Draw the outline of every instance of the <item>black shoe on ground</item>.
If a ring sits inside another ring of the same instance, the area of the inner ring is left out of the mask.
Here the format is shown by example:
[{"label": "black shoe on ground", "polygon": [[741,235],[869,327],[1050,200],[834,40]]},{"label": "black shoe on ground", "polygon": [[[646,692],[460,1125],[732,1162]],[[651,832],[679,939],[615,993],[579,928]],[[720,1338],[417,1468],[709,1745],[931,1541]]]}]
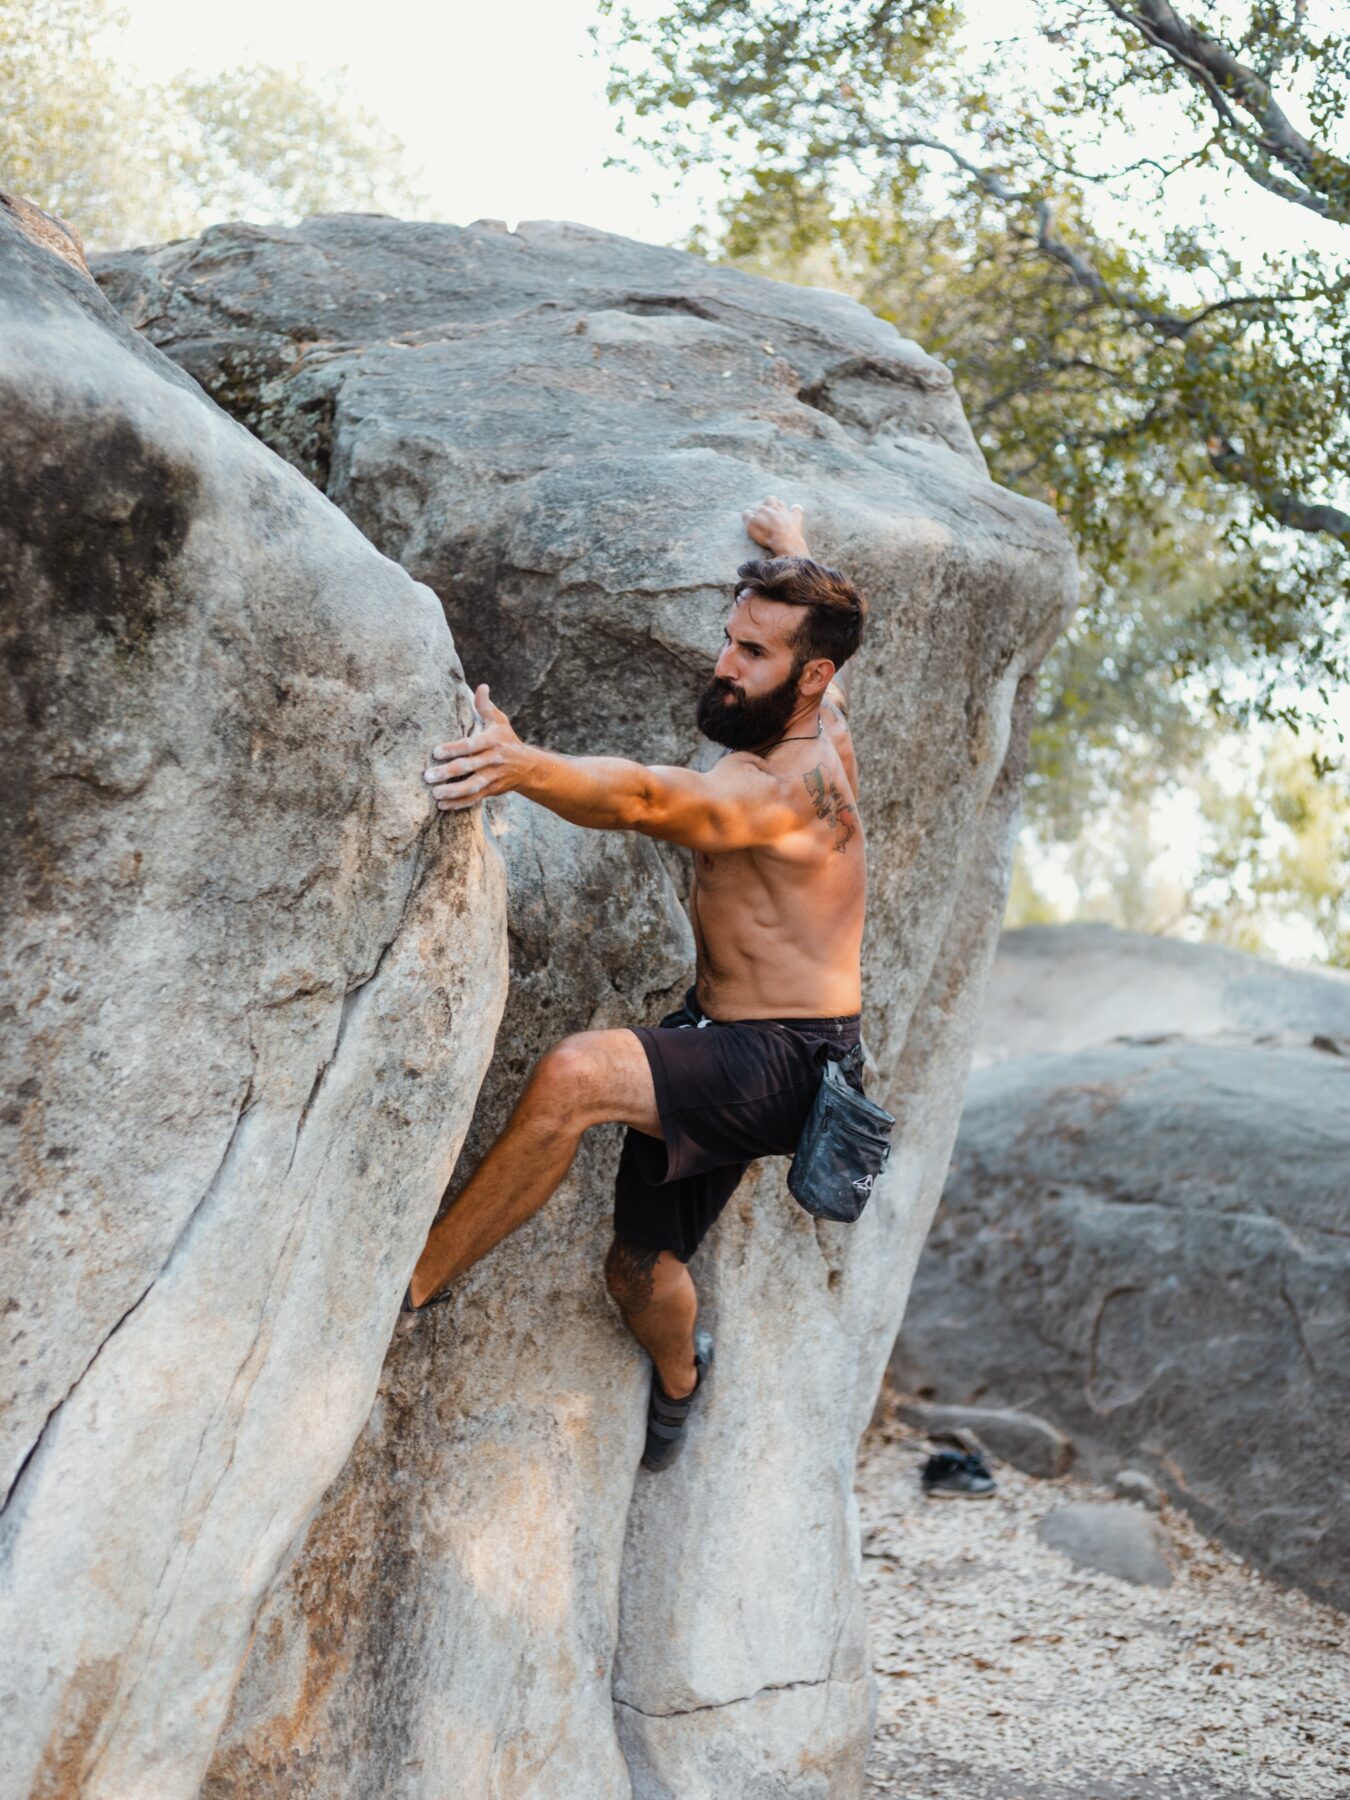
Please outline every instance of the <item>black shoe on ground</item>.
[{"label": "black shoe on ground", "polygon": [[686,1424],[695,1399],[700,1393],[713,1358],[713,1338],[707,1331],[695,1331],[694,1336],[695,1365],[697,1374],[695,1387],[688,1396],[675,1401],[666,1395],[653,1368],[648,1411],[646,1440],[640,1466],[653,1471],[665,1470],[676,1458],[683,1444]]},{"label": "black shoe on ground", "polygon": [[922,1472],[922,1483],[925,1494],[935,1498],[985,1498],[995,1493],[997,1485],[985,1461],[974,1451],[959,1452],[943,1451],[929,1457]]}]

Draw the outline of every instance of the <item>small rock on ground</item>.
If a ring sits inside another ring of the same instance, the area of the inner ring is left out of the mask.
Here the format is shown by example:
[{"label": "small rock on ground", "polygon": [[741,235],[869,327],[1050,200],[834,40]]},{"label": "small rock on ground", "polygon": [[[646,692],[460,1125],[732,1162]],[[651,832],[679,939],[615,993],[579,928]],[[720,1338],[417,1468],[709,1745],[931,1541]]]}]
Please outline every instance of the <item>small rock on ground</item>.
[{"label": "small rock on ground", "polygon": [[1123,1503],[1079,1503],[1058,1507],[1040,1520],[1036,1533],[1043,1543],[1067,1556],[1076,1565],[1118,1577],[1136,1585],[1171,1586],[1173,1577],[1165,1555],[1166,1537],[1157,1521],[1136,1507]]},{"label": "small rock on ground", "polygon": [[1113,1479],[1112,1486],[1115,1493],[1122,1498],[1142,1504],[1151,1512],[1161,1511],[1162,1497],[1160,1488],[1148,1475],[1138,1470],[1126,1468],[1120,1471]]}]

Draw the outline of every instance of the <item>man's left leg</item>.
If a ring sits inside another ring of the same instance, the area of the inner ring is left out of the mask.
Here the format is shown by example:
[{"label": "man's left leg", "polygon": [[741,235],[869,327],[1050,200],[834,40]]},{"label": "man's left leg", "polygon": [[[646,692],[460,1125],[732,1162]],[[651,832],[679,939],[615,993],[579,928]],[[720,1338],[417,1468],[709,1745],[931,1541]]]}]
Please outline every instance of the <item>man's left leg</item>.
[{"label": "man's left leg", "polygon": [[[630,1331],[651,1357],[656,1372],[649,1402],[647,1442],[642,1459],[645,1468],[662,1470],[678,1453],[687,1416],[712,1354],[711,1335],[696,1332],[698,1297],[687,1263],[739,1184],[745,1164],[722,1164],[707,1170],[678,1174],[693,1148],[677,1111],[667,1114],[664,1148],[632,1130],[625,1137],[615,1181],[615,1236],[605,1263],[605,1279]],[[677,1040],[664,1032],[654,1041],[662,1064],[664,1092],[670,1097],[669,1045]],[[709,1049],[693,1035],[679,1038],[684,1055],[696,1057]],[[664,1180],[673,1159],[678,1173]]]},{"label": "man's left leg", "polygon": [[697,1293],[687,1267],[670,1249],[647,1249],[615,1236],[605,1262],[606,1283],[632,1333],[651,1357],[664,1391],[672,1399],[685,1399],[696,1386],[693,1333],[698,1311]]},{"label": "man's left leg", "polygon": [[630,1030],[580,1032],[553,1045],[536,1067],[508,1123],[449,1210],[430,1233],[410,1282],[413,1305],[420,1306],[543,1206],[566,1175],[585,1129],[602,1122],[622,1122],[659,1139],[662,1132],[651,1071],[642,1044]]}]

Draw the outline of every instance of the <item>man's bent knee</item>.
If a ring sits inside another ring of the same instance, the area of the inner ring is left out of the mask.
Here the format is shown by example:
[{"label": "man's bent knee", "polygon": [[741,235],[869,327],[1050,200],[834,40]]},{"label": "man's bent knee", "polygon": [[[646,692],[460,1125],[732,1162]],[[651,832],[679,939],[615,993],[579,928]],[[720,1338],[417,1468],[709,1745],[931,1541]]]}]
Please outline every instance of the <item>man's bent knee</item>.
[{"label": "man's bent knee", "polygon": [[534,1108],[548,1112],[561,1120],[574,1119],[591,1105],[595,1085],[596,1061],[583,1032],[561,1039],[544,1053],[535,1067],[527,1092]]},{"label": "man's bent knee", "polygon": [[627,1029],[584,1031],[561,1039],[538,1061],[525,1096],[530,1109],[563,1127],[583,1130],[591,1125],[609,1121],[630,1124],[652,1136],[662,1134],[652,1075],[638,1038]]},{"label": "man's bent knee", "polygon": [[611,1244],[604,1266],[607,1288],[626,1315],[635,1316],[643,1311],[655,1300],[659,1300],[678,1279],[685,1266],[670,1250],[649,1248],[633,1244],[616,1237]]}]

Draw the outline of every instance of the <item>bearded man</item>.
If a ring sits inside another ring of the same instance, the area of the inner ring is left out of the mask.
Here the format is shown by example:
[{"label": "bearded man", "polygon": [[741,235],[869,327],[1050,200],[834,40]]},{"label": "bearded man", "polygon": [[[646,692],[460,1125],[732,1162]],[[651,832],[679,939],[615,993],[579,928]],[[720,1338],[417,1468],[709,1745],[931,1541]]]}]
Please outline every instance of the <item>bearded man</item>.
[{"label": "bearded man", "polygon": [[687,1264],[753,1159],[794,1153],[828,1059],[843,1060],[858,1044],[866,864],[848,719],[846,665],[861,641],[867,605],[846,577],[809,559],[800,509],[771,498],[744,514],[747,532],[770,556],[742,564],[714,675],[698,705],[698,725],[725,753],[708,773],[606,757],[559,755],[522,742],[483,685],[475,695],[482,729],[436,748],[426,776],[441,811],[461,810],[512,790],[581,827],[640,832],[694,852],[689,906],[697,950],[697,978],[681,1009],[656,1025],[581,1032],[559,1041],[539,1061],[507,1126],[427,1240],[402,1305],[411,1314],[443,1298],[448,1284],[544,1205],[564,1178],[586,1128],[607,1121],[627,1125],[616,1181],[614,1239],[604,1266],[608,1288],[654,1365],[643,1466],[660,1470],[674,1459],[712,1357],[711,1336],[696,1328],[698,1297]]}]

